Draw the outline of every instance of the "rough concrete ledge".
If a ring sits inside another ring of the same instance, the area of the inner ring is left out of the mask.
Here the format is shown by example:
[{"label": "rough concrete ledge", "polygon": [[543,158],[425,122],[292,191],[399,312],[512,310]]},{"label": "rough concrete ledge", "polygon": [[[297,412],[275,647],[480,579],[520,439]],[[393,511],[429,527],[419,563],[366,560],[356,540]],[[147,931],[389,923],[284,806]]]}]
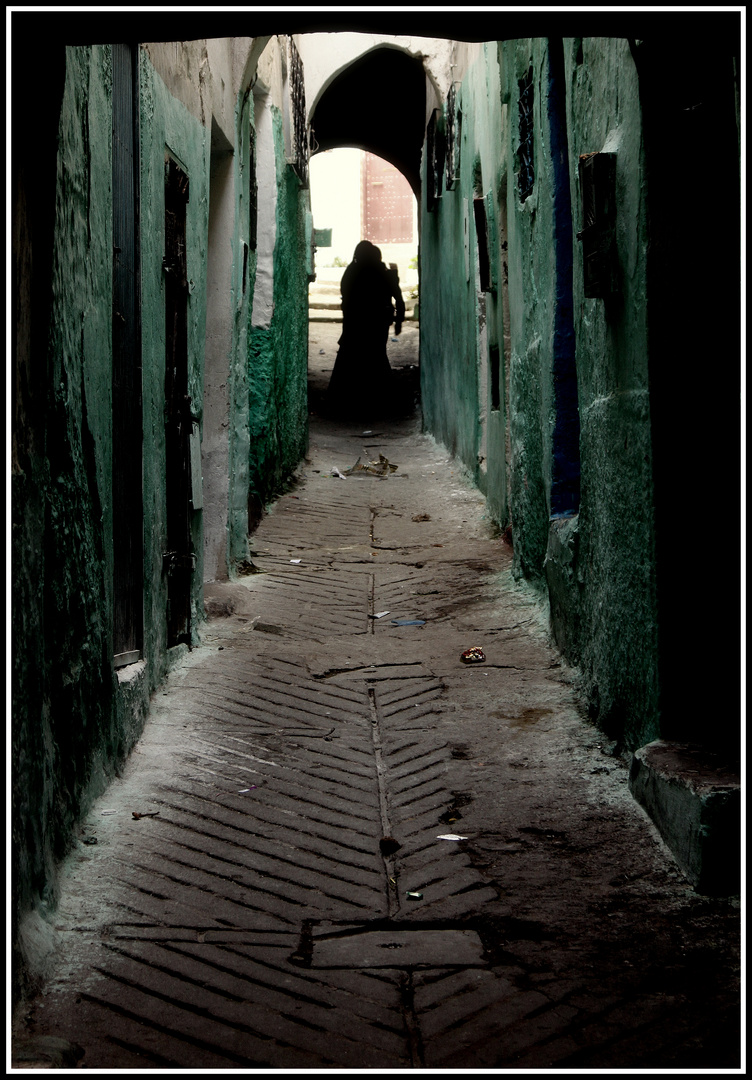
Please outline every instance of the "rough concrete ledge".
[{"label": "rough concrete ledge", "polygon": [[741,790],[738,769],[703,747],[659,740],[635,750],[630,771],[629,784],[632,794],[652,819],[672,853],[698,893],[728,897],[740,891],[741,839]]}]

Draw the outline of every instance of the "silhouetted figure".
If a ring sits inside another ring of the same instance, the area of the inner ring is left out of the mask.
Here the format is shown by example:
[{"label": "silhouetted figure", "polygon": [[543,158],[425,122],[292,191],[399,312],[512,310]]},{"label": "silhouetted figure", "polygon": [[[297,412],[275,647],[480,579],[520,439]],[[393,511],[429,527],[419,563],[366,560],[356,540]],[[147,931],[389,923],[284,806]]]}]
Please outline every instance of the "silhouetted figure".
[{"label": "silhouetted figure", "polygon": [[392,402],[392,375],[386,351],[389,329],[395,318],[394,297],[397,303],[396,334],[400,333],[405,310],[395,270],[388,270],[381,260],[381,251],[367,240],[356,245],[353,259],[344,272],[341,283],[343,319],[343,332],[339,340],[339,347],[328,390],[329,405],[339,415],[353,416],[374,415],[388,410]]},{"label": "silhouetted figure", "polygon": [[388,273],[392,291],[391,295],[394,300],[395,310],[394,317],[395,335],[400,335],[405,315],[405,306],[399,282],[398,268],[396,263],[390,263]]}]

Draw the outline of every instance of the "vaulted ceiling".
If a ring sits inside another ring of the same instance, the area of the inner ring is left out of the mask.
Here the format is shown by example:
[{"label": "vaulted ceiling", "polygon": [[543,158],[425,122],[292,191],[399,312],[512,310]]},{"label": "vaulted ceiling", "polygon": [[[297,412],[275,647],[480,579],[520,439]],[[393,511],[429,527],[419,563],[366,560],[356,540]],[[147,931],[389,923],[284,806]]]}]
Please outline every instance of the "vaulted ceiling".
[{"label": "vaulted ceiling", "polygon": [[375,49],[352,63],[325,90],[311,117],[314,150],[322,151],[348,145],[367,150],[389,161],[402,171],[417,194],[420,187],[420,161],[425,129],[426,76],[421,62],[397,49],[384,47]]}]

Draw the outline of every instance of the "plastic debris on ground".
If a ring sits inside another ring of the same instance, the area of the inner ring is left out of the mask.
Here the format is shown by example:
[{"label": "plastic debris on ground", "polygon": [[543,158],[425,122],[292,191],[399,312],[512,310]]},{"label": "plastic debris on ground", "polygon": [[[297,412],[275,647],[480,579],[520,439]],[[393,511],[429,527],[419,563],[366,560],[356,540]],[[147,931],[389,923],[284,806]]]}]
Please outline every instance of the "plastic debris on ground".
[{"label": "plastic debris on ground", "polygon": [[382,611],[378,613],[371,614],[367,617],[374,619],[380,619],[391,613],[387,609],[386,611]]},{"label": "plastic debris on ground", "polygon": [[416,625],[420,626],[425,625],[425,620],[392,619],[391,621],[392,625],[403,626],[411,626]]},{"label": "plastic debris on ground", "polygon": [[407,899],[414,900],[423,900],[423,893],[418,891],[413,891],[411,890],[406,892]]},{"label": "plastic debris on ground", "polygon": [[480,647],[472,647],[462,653],[460,658],[463,663],[477,663],[484,662],[486,659],[483,649]]},{"label": "plastic debris on ground", "polygon": [[360,473],[365,473],[373,475],[382,476],[388,475],[398,469],[398,465],[394,464],[387,459],[381,452],[377,461],[369,461],[363,463],[360,456],[350,469],[346,470],[348,476]]},{"label": "plastic debris on ground", "polygon": [[299,564],[303,561],[302,560],[298,558],[299,559],[289,559],[290,563],[295,564]]},{"label": "plastic debris on ground", "polygon": [[107,809],[109,810],[105,810],[101,811],[101,816],[106,816],[113,815],[117,813],[117,810],[113,809]]},{"label": "plastic debris on ground", "polygon": [[436,837],[439,839],[449,841],[458,841],[467,840],[468,837],[455,834],[443,834]]},{"label": "plastic debris on ground", "polygon": [[331,474],[332,477],[347,479],[347,476],[340,471],[337,467],[333,467]]}]

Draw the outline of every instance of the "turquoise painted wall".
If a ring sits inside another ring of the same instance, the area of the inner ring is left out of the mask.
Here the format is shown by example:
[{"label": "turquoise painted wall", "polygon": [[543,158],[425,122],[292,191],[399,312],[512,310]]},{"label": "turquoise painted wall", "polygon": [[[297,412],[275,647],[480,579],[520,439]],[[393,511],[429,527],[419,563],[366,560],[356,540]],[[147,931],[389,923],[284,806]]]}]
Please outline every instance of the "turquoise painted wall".
[{"label": "turquoise painted wall", "polygon": [[248,557],[248,512],[249,472],[251,437],[249,422],[248,345],[258,256],[256,250],[249,246],[244,289],[243,274],[244,255],[243,244],[248,243],[250,235],[250,199],[251,141],[254,135],[254,101],[252,93],[243,93],[236,104],[235,213],[232,353],[229,368],[229,391],[230,411],[229,428],[228,571],[231,575]]},{"label": "turquoise painted wall", "polygon": [[258,514],[284,486],[307,449],[308,439],[307,373],[308,353],[308,274],[309,252],[306,242],[306,199],[296,175],[285,160],[282,120],[279,110],[272,107],[277,185],[276,238],[274,257],[274,311],[269,328],[252,327],[249,334],[248,359],[249,419],[249,478],[248,495],[252,514]]},{"label": "turquoise painted wall", "polygon": [[[476,192],[486,197],[490,230],[496,236],[506,165],[502,152],[502,123],[498,66],[494,61],[496,46],[487,44],[463,81],[458,97],[458,107],[462,114],[459,183],[448,191],[442,178],[442,194],[435,211],[427,212],[423,200],[420,240],[421,282],[421,389],[424,425],[468,467],[479,483],[485,481],[479,455],[481,444],[480,413],[484,375],[478,368],[487,364],[487,356],[479,353],[477,267],[477,241],[472,201]],[[502,334],[500,308],[492,298],[485,304],[490,336],[498,341]],[[498,244],[492,254],[492,275],[498,284],[499,276]],[[424,192],[426,187],[426,157],[424,153],[421,179]]]},{"label": "turquoise painted wall", "polygon": [[111,69],[108,47],[68,48],[58,138],[47,384],[34,389],[42,419],[23,418],[38,429],[34,468],[34,498],[14,476],[13,569],[14,641],[13,724],[13,918],[36,903],[48,909],[56,898],[55,864],[70,846],[72,826],[93,796],[100,792],[127,750],[128,734],[118,725],[112,655],[111,366]]},{"label": "turquoise painted wall", "polygon": [[[165,157],[168,152],[186,172],[190,181],[186,223],[186,251],[188,284],[188,392],[192,400],[192,410],[202,421],[210,162],[210,130],[171,94],[142,51],[140,79],[141,138],[142,306],[144,433],[145,595],[145,623],[152,687],[158,683],[165,673],[167,581],[162,569],[162,553],[166,548],[165,453],[164,411],[165,397],[165,279],[163,270],[165,203],[164,193]],[[198,627],[203,618],[202,584],[203,576],[202,511],[192,512],[192,541],[198,560],[192,583],[191,616],[193,644],[198,642]]]},{"label": "turquoise painted wall", "polygon": [[610,299],[584,298],[581,245],[575,248],[574,302],[581,433],[582,497],[578,525],[579,537],[574,569],[579,597],[579,628],[572,643],[582,669],[591,715],[631,750],[659,736],[653,492],[648,371],[646,258],[648,242],[641,119],[636,69],[626,39],[565,40],[570,140],[570,173],[577,232],[583,227],[577,167],[578,155],[608,148],[616,154],[616,245],[617,293]]},{"label": "turquoise painted wall", "polygon": [[[516,573],[536,582],[542,575],[547,543],[550,496],[550,436],[553,425],[552,400],[552,298],[554,263],[551,190],[545,148],[545,111],[541,106],[545,51],[540,42],[523,40],[511,44],[506,50],[507,62],[504,66],[504,90],[510,114],[505,155],[513,164],[508,174],[509,290],[511,350],[510,365],[511,488],[510,503]],[[533,158],[536,181],[531,195],[522,204],[518,189],[516,152],[520,141],[517,80],[526,77],[531,67],[533,72]]]},{"label": "turquoise painted wall", "polygon": [[[636,75],[627,42],[619,39],[564,40],[564,74],[568,170],[573,235],[583,228],[578,172],[578,155],[606,149],[617,153],[616,224],[617,296],[606,300],[584,298],[582,251],[573,241],[573,323],[580,436],[581,499],[578,513],[563,519],[551,516],[554,475],[554,432],[563,401],[554,370],[558,267],[554,242],[556,182],[549,113],[549,42],[545,39],[522,39],[486,46],[464,77],[458,94],[463,117],[459,187],[443,193],[436,211],[428,213],[423,199],[421,222],[421,376],[425,427],[471,469],[499,525],[513,524],[514,573],[548,592],[553,636],[569,660],[580,667],[582,696],[593,718],[627,749],[640,745],[659,734],[656,618],[645,292],[646,205],[641,156],[641,123]],[[479,307],[473,265],[477,250],[471,198],[485,194],[490,223],[492,276],[498,279],[507,260],[509,317],[504,326],[500,289],[486,294],[485,312]],[[533,148],[535,184],[524,202],[519,193],[519,82],[533,68]],[[509,397],[506,401],[501,373],[501,409],[489,410],[484,349],[490,341],[500,342],[506,329],[509,335]],[[500,224],[506,215],[508,250],[503,250]],[[465,261],[465,221],[469,238],[469,274]],[[505,424],[509,434],[509,452],[504,449]]]},{"label": "turquoise painted wall", "polygon": [[[447,190],[445,177],[437,210],[421,214],[421,304],[423,312],[440,312],[440,319],[425,317],[421,322],[421,387],[424,425],[466,465],[487,497],[490,514],[504,526],[510,518],[506,446],[509,406],[507,398],[508,365],[503,338],[510,332],[505,320],[502,287],[508,261],[505,228],[507,217],[507,158],[504,152],[507,112],[503,105],[496,43],[486,43],[464,78],[458,91],[460,171],[456,186]],[[491,289],[481,293],[478,277],[478,240],[473,204],[475,196],[484,200],[488,233]],[[499,351],[498,402],[492,401],[491,352],[494,347]],[[424,156],[422,181],[425,189],[427,164]]]},{"label": "turquoise painted wall", "polygon": [[[122,685],[113,669],[112,420],[112,75],[110,46],[68,48],[58,140],[51,316],[44,415],[35,470],[35,500],[17,482],[14,513],[13,860],[15,918],[35,906],[50,910],[56,899],[56,865],[73,842],[76,824],[120,767],[142,730],[151,693],[166,671],[165,622],[166,598],[161,555],[164,548],[164,303],[162,273],[164,221],[164,153],[168,145],[188,169],[191,179],[188,230],[190,388],[199,416],[202,398],[209,143],[204,127],[173,99],[141,53],[141,82],[144,464],[144,664]],[[202,617],[200,564],[196,572],[193,605],[197,620]],[[200,514],[195,515],[195,551],[202,552]]]}]

